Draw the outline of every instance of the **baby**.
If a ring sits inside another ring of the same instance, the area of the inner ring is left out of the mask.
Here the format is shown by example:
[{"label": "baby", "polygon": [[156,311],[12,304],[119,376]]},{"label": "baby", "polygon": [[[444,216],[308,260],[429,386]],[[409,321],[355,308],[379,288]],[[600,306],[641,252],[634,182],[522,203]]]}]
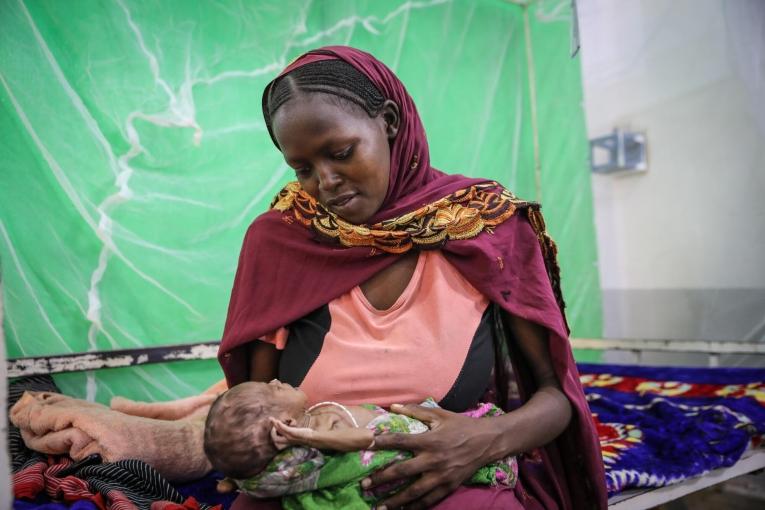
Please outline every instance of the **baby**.
[{"label": "baby", "polygon": [[[335,402],[322,402],[306,408],[307,397],[302,391],[276,379],[268,383],[248,382],[240,384],[221,394],[210,408],[204,432],[204,450],[213,467],[228,477],[217,487],[224,492],[238,488],[256,497],[273,497],[324,488],[321,470],[322,466],[336,466],[341,462],[349,477],[341,483],[357,486],[360,479],[388,463],[405,459],[411,455],[405,452],[382,451],[370,452],[377,434],[388,432],[419,433],[428,431],[426,424],[405,415],[390,413],[375,405],[346,406]],[[480,469],[471,483],[514,485],[517,469],[513,457]],[[474,416],[502,414],[500,409],[485,403]],[[342,452],[364,452],[337,456],[329,460],[319,450]],[[368,500],[371,495],[359,493],[359,498]],[[423,405],[437,406],[430,398]],[[338,479],[333,475],[330,484],[337,485]],[[293,445],[299,448],[284,450]]]},{"label": "baby", "polygon": [[[229,478],[240,479],[250,478],[263,470],[279,451],[293,444],[346,452],[371,448],[374,442],[374,432],[365,426],[380,414],[365,406],[347,406],[332,402],[323,402],[306,408],[306,395],[300,390],[274,379],[268,383],[248,382],[240,384],[221,394],[210,407],[205,427],[204,440],[204,450],[214,469],[221,471]],[[428,428],[423,425],[423,433]]]}]

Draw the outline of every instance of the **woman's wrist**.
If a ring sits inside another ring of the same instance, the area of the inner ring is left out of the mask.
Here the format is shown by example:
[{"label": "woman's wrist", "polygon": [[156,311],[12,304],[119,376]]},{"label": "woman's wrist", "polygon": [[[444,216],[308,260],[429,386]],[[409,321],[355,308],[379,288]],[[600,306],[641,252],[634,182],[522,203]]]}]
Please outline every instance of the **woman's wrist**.
[{"label": "woman's wrist", "polygon": [[492,439],[489,445],[489,449],[487,453],[488,462],[495,462],[519,453],[515,447],[517,443],[512,439],[513,435],[512,431],[517,428],[514,425],[516,420],[513,412],[499,416],[480,419],[489,427]]},{"label": "woman's wrist", "polygon": [[549,443],[559,436],[568,425],[571,418],[571,406],[567,399],[560,389],[552,387],[546,387],[540,389],[520,408],[500,416],[484,419],[491,427],[494,440],[488,453],[492,461],[518,455]]}]

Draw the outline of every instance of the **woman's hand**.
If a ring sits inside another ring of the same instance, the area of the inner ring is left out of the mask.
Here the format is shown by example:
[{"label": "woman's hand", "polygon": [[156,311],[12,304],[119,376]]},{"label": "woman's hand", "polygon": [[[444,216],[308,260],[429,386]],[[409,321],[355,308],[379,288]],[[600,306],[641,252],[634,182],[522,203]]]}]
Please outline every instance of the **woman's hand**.
[{"label": "woman's hand", "polygon": [[493,448],[498,430],[490,418],[475,419],[441,409],[428,408],[415,405],[393,405],[391,411],[418,419],[428,425],[431,431],[420,434],[383,434],[375,437],[375,450],[392,449],[413,451],[415,457],[404,462],[397,463],[377,472],[361,483],[365,489],[400,479],[420,476],[414,483],[378,505],[378,509],[385,507],[391,509],[405,505],[409,508],[428,508],[450,494],[480,467],[503,456]]},{"label": "woman's hand", "polygon": [[274,445],[279,451],[291,445],[298,445],[313,446],[312,442],[315,435],[312,429],[304,427],[295,427],[287,424],[275,418],[271,417],[269,419],[272,426],[270,433],[271,438]]}]

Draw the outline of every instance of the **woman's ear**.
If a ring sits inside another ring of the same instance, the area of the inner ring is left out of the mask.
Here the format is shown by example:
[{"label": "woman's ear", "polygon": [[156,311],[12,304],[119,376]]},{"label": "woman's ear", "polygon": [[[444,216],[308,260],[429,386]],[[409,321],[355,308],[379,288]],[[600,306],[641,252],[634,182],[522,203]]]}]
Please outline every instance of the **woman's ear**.
[{"label": "woman's ear", "polygon": [[383,104],[381,112],[382,117],[385,122],[386,135],[391,142],[396,136],[398,132],[400,123],[400,109],[396,102],[387,99]]}]

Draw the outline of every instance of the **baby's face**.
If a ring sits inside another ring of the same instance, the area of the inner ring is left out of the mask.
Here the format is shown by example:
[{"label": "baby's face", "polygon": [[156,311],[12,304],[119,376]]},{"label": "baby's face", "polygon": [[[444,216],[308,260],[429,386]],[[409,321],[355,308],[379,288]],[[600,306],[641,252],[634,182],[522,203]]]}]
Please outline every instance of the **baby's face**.
[{"label": "baby's face", "polygon": [[307,399],[306,395],[300,390],[286,383],[280,382],[276,378],[265,385],[264,393],[264,397],[273,402],[278,403],[278,406],[288,411],[294,416],[300,416],[305,410]]}]

